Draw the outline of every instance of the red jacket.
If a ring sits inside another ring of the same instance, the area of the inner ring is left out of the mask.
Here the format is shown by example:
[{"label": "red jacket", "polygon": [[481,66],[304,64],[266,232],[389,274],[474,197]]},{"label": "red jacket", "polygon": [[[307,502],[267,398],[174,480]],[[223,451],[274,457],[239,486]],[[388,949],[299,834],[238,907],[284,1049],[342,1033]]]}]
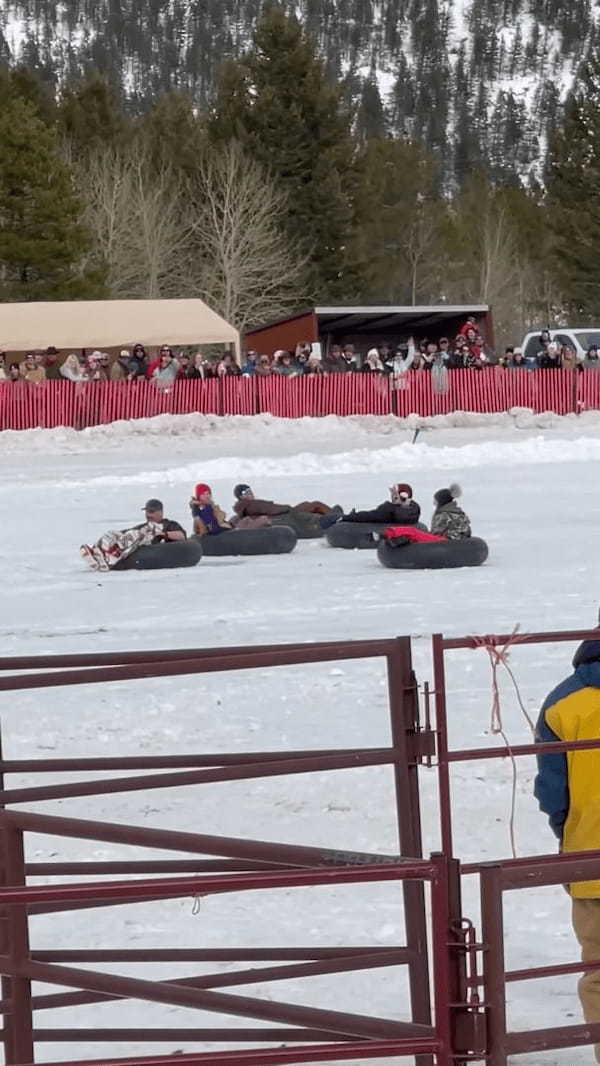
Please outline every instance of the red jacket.
[{"label": "red jacket", "polygon": [[466,321],[460,328],[458,332],[458,336],[466,337],[469,329],[473,329],[478,334],[478,331],[477,325]]},{"label": "red jacket", "polygon": [[445,542],[447,538],[438,536],[416,528],[412,526],[395,526],[384,529],[383,536],[385,539],[390,540],[401,537],[407,538],[412,543],[422,543]]}]

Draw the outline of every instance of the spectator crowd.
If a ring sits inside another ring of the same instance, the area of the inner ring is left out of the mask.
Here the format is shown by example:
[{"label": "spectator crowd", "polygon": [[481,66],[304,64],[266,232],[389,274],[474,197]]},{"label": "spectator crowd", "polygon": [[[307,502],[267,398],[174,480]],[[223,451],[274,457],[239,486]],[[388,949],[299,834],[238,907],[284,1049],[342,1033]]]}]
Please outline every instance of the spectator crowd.
[{"label": "spectator crowd", "polygon": [[117,381],[152,380],[159,386],[168,386],[178,379],[202,379],[222,376],[231,372],[233,367],[240,371],[233,352],[211,361],[198,352],[194,356],[184,352],[175,352],[169,345],[163,345],[155,356],[151,356],[142,344],[136,344],[130,349],[122,349],[117,357],[98,350],[87,353],[63,355],[54,347],[27,353],[21,362],[8,362],[5,353],[0,351],[0,381],[39,383],[48,380],[67,380],[75,383]]},{"label": "spectator crowd", "polygon": [[114,356],[97,350],[87,353],[63,355],[54,347],[27,353],[21,362],[8,362],[5,354],[0,350],[0,381],[40,383],[46,380],[66,380],[75,382],[152,380],[158,387],[168,387],[180,379],[211,379],[234,376],[257,377],[292,377],[349,373],[390,375],[399,388],[415,371],[432,372],[439,389],[443,389],[448,370],[471,369],[481,371],[493,366],[517,370],[552,369],[600,369],[598,346],[592,345],[581,361],[573,347],[552,340],[549,331],[543,330],[537,339],[537,350],[528,344],[526,354],[518,347],[507,347],[499,358],[488,349],[474,319],[470,317],[455,337],[435,340],[410,338],[395,345],[384,343],[360,353],[353,344],[332,344],[322,356],[319,346],[299,342],[294,351],[279,350],[270,355],[251,350],[245,351],[241,366],[232,352],[210,358],[200,352],[176,352],[168,345],[163,345],[155,356],[148,353],[143,345],[138,343]]}]

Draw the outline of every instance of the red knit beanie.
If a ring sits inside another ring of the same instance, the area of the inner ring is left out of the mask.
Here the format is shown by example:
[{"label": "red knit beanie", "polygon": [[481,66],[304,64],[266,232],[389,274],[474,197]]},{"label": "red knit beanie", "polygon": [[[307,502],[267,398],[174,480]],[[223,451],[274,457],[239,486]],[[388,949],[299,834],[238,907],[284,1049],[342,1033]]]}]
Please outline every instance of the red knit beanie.
[{"label": "red knit beanie", "polygon": [[200,483],[195,486],[194,494],[196,499],[198,499],[203,495],[207,494],[211,494],[211,490],[209,485],[202,483]]}]

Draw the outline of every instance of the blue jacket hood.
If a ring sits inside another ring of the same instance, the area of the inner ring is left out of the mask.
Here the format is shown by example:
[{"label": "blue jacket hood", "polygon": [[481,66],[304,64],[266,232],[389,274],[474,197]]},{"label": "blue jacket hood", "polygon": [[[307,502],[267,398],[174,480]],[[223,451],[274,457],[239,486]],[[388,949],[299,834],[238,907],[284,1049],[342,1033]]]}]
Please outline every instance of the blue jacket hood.
[{"label": "blue jacket hood", "polygon": [[573,666],[576,670],[581,664],[600,662],[600,639],[585,641],[580,645],[575,654],[573,660]]}]

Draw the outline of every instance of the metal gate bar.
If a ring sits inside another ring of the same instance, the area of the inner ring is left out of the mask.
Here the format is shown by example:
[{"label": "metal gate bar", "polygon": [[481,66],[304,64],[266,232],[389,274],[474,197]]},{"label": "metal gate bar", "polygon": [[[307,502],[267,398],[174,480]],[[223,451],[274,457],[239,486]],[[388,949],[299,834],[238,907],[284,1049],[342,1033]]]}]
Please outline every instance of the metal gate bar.
[{"label": "metal gate bar", "polygon": [[[0,811],[0,821],[8,838],[23,831],[43,832],[209,855],[219,858],[95,863],[68,862],[23,864],[21,879],[29,876],[142,874],[142,881],[100,882],[82,893],[80,885],[53,885],[50,894],[28,889],[27,899],[0,887],[0,908],[4,914],[19,908],[25,916],[102,906],[145,898],[174,898],[182,892],[203,892],[222,879],[224,892],[245,881],[247,888],[263,885],[289,884],[292,871],[302,884],[316,864],[327,883],[330,874],[346,882],[386,879],[393,863],[410,873],[410,863],[422,857],[417,763],[433,750],[433,734],[421,730],[409,637],[385,640],[105,654],[0,658],[0,692],[235,670],[382,657],[386,660],[392,746],[383,748],[96,758],[0,759],[0,805],[142,789],[201,784],[389,764],[394,770],[400,855],[384,855],[153,830],[143,827],[116,825],[64,818]],[[164,982],[164,996],[207,996],[256,1004],[256,1000],[209,991],[213,988],[261,980],[286,978],[401,964],[408,966],[413,1021],[394,1031],[403,1042],[407,1033],[421,1042],[412,1051],[419,1066],[431,1066],[434,1035],[440,1064],[450,1052],[432,1031],[424,893],[423,881],[400,877],[405,904],[406,945],[382,949],[246,949],[260,961],[275,963],[278,957],[288,965]],[[29,1061],[22,1048],[18,1057],[11,1043],[23,1019],[15,1017],[13,991],[52,969],[54,984],[69,968],[56,966],[62,953],[26,953],[29,961],[17,970],[0,939],[3,967],[4,1040],[6,1063]],[[165,769],[186,771],[12,789],[3,784],[7,774]],[[99,1001],[110,993],[80,985],[79,990],[28,997],[29,1030],[24,1039],[32,1047],[37,1031],[31,1026],[31,1010]],[[304,1013],[297,1032],[303,1040],[326,1032],[319,1017]],[[75,948],[63,961],[94,962],[94,953]],[[244,949],[223,949],[220,959],[244,959]],[[441,1018],[448,989],[445,980],[436,992]],[[127,996],[125,980],[114,976],[113,995]],[[144,952],[146,962],[164,960],[164,948]],[[121,961],[134,961],[136,953],[106,951]],[[172,961],[185,961],[186,948],[169,952]],[[175,875],[159,881],[146,881],[143,876],[154,873]],[[284,1014],[272,1019],[286,1022],[288,1005],[282,1004]],[[319,1047],[306,1050],[319,1062]],[[241,1064],[243,1052],[237,1052],[234,1061]],[[206,1029],[221,1036],[228,1030]],[[11,889],[20,882],[8,877]],[[448,941],[448,930],[437,939]],[[363,1020],[368,1029],[376,1020]],[[347,1045],[350,1032],[339,1041]]]},{"label": "metal gate bar", "polygon": [[[506,983],[558,976],[600,968],[600,964],[567,963],[506,972],[504,956],[504,930],[502,898],[504,891],[596,879],[600,876],[600,851],[583,853],[527,857],[494,862],[464,864],[461,873],[478,875],[480,880],[482,927],[482,942],[479,946],[483,962],[483,974],[470,982],[471,987],[482,985],[486,1008],[487,1060],[489,1066],[506,1066],[508,1055],[600,1043],[600,1024],[567,1026],[508,1033],[506,1018]],[[449,769],[453,763],[541,754],[546,751],[554,753],[600,748],[600,739],[570,742],[537,743],[472,749],[450,749],[448,742],[448,716],[445,671],[445,651],[473,649],[483,646],[501,646],[509,642],[520,644],[562,643],[586,640],[598,640],[598,629],[525,634],[478,637],[473,636],[449,638],[437,634],[432,637],[440,802],[440,829],[444,852],[450,855],[452,851],[452,801]]]}]

